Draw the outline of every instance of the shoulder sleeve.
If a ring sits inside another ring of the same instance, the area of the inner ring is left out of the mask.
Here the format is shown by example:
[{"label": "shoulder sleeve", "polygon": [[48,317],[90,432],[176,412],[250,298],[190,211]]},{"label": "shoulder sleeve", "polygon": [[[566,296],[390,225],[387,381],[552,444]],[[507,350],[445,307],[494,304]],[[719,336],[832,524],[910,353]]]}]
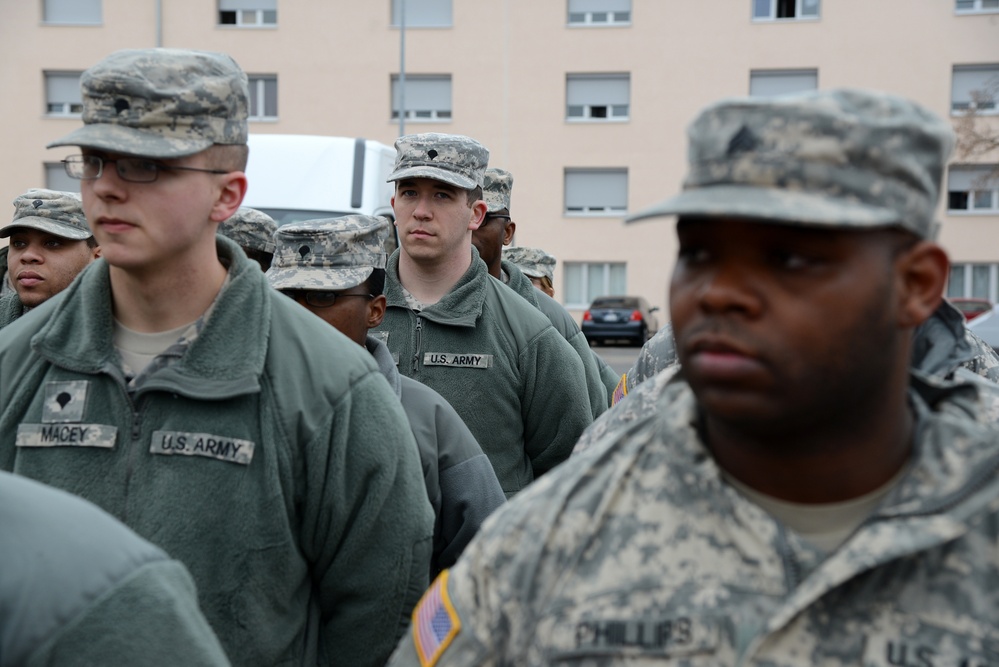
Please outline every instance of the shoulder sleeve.
[{"label": "shoulder sleeve", "polygon": [[176,561],[163,560],[145,565],[107,591],[33,653],[25,665],[160,665],[221,666],[230,664],[223,650],[198,606],[194,583],[184,567]]},{"label": "shoulder sleeve", "polygon": [[407,626],[410,612],[428,583],[433,520],[416,444],[401,405],[384,378],[373,369],[332,405],[326,424],[305,447],[310,451],[306,470],[308,495],[303,511],[302,546],[317,584],[322,615],[321,642],[326,661],[354,665],[381,665]]},{"label": "shoulder sleeve", "polygon": [[519,360],[524,386],[523,414],[525,449],[531,463],[536,478],[568,458],[577,439],[593,419],[581,360],[566,340],[550,325],[531,341]]}]

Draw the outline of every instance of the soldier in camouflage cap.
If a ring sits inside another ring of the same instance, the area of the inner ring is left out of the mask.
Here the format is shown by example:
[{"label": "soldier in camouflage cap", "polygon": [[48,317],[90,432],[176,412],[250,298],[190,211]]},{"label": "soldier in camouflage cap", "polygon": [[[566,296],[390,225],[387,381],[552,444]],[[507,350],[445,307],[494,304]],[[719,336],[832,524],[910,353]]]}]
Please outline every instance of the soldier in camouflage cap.
[{"label": "soldier in camouflage cap", "polygon": [[537,288],[554,298],[553,282],[554,278],[554,268],[557,261],[555,257],[540,249],[518,246],[503,248],[503,259],[515,264],[524,274],[530,278]]},{"label": "soldier in camouflage cap", "polygon": [[530,278],[521,271],[519,267],[504,257],[503,250],[512,240],[517,227],[510,214],[511,197],[514,179],[511,173],[505,170],[491,167],[485,171],[483,194],[488,207],[483,223],[473,232],[472,242],[486,266],[490,275],[500,280],[546,316],[552,325],[577,353],[583,366],[584,380],[589,397],[591,412],[594,418],[602,413],[609,405],[606,388],[601,378],[598,358],[592,350],[574,318],[549,294],[538,291]]},{"label": "soldier in camouflage cap", "polygon": [[348,289],[361,284],[371,275],[374,269],[384,269],[387,257],[384,251],[384,242],[391,232],[391,223],[387,218],[362,215],[350,215],[337,218],[311,220],[282,226],[274,236],[275,256],[267,276],[272,287],[279,290],[316,290],[331,291]]},{"label": "soldier in camouflage cap", "polygon": [[276,236],[277,250],[274,264],[266,276],[272,285],[367,350],[402,404],[419,448],[427,492],[436,517],[430,575],[452,565],[488,515],[506,500],[488,458],[452,406],[433,389],[399,373],[398,362],[378,336],[367,333],[382,322],[386,308],[384,292],[386,256],[383,250],[393,230],[388,218],[351,215],[337,218],[308,221],[282,227]]},{"label": "soldier in camouflage cap", "polygon": [[[976,420],[985,381],[961,376],[950,381],[909,371],[914,329],[937,309],[949,271],[946,253],[927,237],[951,140],[947,123],[905,100],[874,92],[836,91],[765,100],[727,100],[704,111],[691,128],[691,171],[684,193],[653,210],[678,214],[679,252],[669,294],[679,365],[651,379],[594,424],[601,432],[590,446],[496,514],[453,569],[441,576],[419,603],[412,630],[389,665],[771,665],[988,664],[994,661],[999,598],[990,594],[999,572],[999,433]],[[648,402],[630,422],[616,420],[639,399]]]},{"label": "soldier in camouflage cap", "polygon": [[89,229],[79,196],[75,193],[38,189],[31,189],[14,199],[15,212],[13,220],[0,230],[0,237],[9,237],[8,266],[10,281],[14,291],[0,298],[0,329],[66,288],[78,274],[100,255],[100,250]]},{"label": "soldier in camouflage cap", "polygon": [[255,209],[247,207],[240,207],[236,214],[221,223],[219,227],[219,233],[236,242],[248,257],[258,263],[263,271],[267,271],[271,264],[275,248],[273,236],[277,228],[276,222],[268,215]]},{"label": "soldier in camouflage cap", "polygon": [[64,160],[67,175],[80,181],[83,208],[103,257],[59,295],[4,331],[0,341],[0,466],[91,499],[185,564],[196,582],[204,612],[233,664],[382,664],[428,579],[433,521],[416,446],[405,415],[367,353],[270,288],[260,267],[219,231],[219,224],[236,215],[247,189],[248,78],[228,54],[175,49],[145,49],[114,52],[82,74],[83,126],[51,146],[79,146],[80,153]]},{"label": "soldier in camouflage cap", "polygon": [[385,292],[388,308],[378,331],[387,337],[388,349],[401,360],[398,371],[431,387],[452,404],[489,458],[506,495],[512,495],[567,456],[579,435],[592,418],[581,364],[573,349],[544,316],[492,276],[473,244],[473,233],[486,221],[488,207],[483,198],[484,173],[489,153],[480,143],[465,136],[428,133],[398,138],[396,167],[388,179],[396,184],[392,201],[400,247],[388,259]]}]

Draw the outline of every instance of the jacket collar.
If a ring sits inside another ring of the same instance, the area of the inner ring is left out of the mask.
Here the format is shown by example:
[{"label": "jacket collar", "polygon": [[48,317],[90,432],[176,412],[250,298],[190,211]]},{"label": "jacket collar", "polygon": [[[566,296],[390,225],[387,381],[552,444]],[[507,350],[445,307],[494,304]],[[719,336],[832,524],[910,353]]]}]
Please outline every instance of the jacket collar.
[{"label": "jacket collar", "polygon": [[378,367],[379,372],[385,377],[397,397],[401,397],[402,393],[400,374],[394,361],[391,353],[386,344],[372,335],[367,335],[365,343],[365,347],[372,355]]},{"label": "jacket collar", "polygon": [[[263,369],[267,351],[271,310],[271,290],[260,268],[248,259],[235,243],[223,237],[216,237],[218,257],[229,266],[229,283],[201,332],[178,362],[158,371],[144,387],[167,389],[186,395],[218,398],[259,391],[258,378]],[[31,346],[41,356],[56,365],[72,371],[89,374],[108,372],[117,365],[117,356],[113,346],[113,321],[109,267],[104,259],[94,262],[61,294],[46,322],[32,338]]]},{"label": "jacket collar", "polygon": [[502,270],[506,272],[509,277],[508,287],[512,289],[519,295],[524,298],[536,308],[539,307],[538,291],[534,286],[530,279],[514,264],[508,260],[501,260],[501,264]]},{"label": "jacket collar", "polygon": [[[422,310],[420,316],[437,323],[452,326],[474,327],[482,313],[489,277],[485,263],[481,261],[475,246],[470,246],[472,260],[468,269],[451,289],[440,301]],[[389,307],[397,307],[408,308],[399,277],[399,255],[402,250],[398,249],[390,256],[386,269],[387,275],[385,291]]]}]

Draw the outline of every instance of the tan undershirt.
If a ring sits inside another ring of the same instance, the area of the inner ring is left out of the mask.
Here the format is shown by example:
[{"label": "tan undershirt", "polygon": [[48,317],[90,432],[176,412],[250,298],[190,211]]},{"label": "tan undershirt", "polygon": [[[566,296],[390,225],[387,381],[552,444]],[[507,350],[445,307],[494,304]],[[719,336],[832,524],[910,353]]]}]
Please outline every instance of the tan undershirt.
[{"label": "tan undershirt", "polygon": [[812,544],[825,552],[831,552],[841,545],[875,509],[901,479],[908,467],[904,467],[892,479],[874,491],[859,497],[841,502],[817,504],[807,504],[788,502],[761,493],[728,475],[724,475],[725,480],[748,499],[762,508],[783,524]]},{"label": "tan undershirt", "polygon": [[115,318],[113,339],[114,345],[131,374],[138,375],[160,354],[166,350],[181,337],[180,336],[195,322],[188,323],[176,328],[167,331],[151,333],[143,333],[128,329]]}]

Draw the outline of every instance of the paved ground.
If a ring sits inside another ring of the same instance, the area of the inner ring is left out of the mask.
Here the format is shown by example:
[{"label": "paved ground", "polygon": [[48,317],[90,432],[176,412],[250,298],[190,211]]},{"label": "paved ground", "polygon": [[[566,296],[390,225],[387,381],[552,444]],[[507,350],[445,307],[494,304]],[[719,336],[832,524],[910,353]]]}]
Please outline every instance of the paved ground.
[{"label": "paved ground", "polygon": [[631,368],[638,355],[640,347],[629,347],[622,345],[604,345],[602,346],[593,348],[616,372],[622,374]]}]

